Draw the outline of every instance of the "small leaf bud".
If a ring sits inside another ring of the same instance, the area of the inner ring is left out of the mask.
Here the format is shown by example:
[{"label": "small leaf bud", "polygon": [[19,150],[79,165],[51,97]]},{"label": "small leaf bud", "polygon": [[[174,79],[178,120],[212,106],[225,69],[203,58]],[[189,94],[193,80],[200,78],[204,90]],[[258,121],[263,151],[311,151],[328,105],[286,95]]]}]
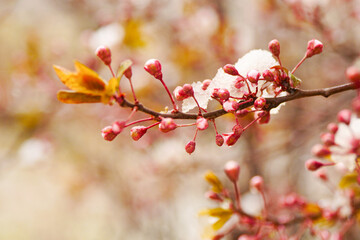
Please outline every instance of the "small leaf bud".
[{"label": "small leaf bud", "polygon": [[310,159],[305,162],[305,167],[310,171],[315,171],[324,166],[324,163],[321,162],[313,159]]},{"label": "small leaf bud", "polygon": [[325,146],[324,146],[321,144],[317,144],[313,146],[311,152],[312,150],[312,154],[317,157],[322,158],[320,157],[325,157],[331,154],[331,152],[329,148]]},{"label": "small leaf bud", "polygon": [[274,75],[271,70],[267,69],[265,70],[264,70],[262,74],[264,79],[267,81],[274,81]]},{"label": "small leaf bud", "polygon": [[346,76],[351,82],[355,83],[356,87],[360,87],[360,70],[355,66],[351,66],[346,69]]},{"label": "small leaf bud", "polygon": [[313,39],[308,42],[308,44],[306,53],[306,57],[309,58],[317,54],[320,54],[323,50],[323,44],[319,41],[315,39]]},{"label": "small leaf bud", "polygon": [[257,191],[262,192],[263,192],[264,188],[264,181],[262,177],[260,176],[255,176],[251,178],[250,183],[250,187],[257,190]]},{"label": "small leaf bud", "polygon": [[338,125],[335,123],[330,123],[327,125],[327,129],[328,129],[330,133],[335,134],[336,134],[336,133],[338,130]]},{"label": "small leaf bud", "polygon": [[164,118],[161,121],[160,125],[159,123],[159,130],[165,133],[169,132],[170,131],[175,130],[177,127],[177,125],[172,118]]},{"label": "small leaf bud", "polygon": [[230,64],[226,64],[223,68],[224,72],[231,75],[236,76],[240,75],[239,74],[237,70],[234,65]]},{"label": "small leaf bud", "polygon": [[161,63],[156,59],[150,59],[145,63],[144,68],[147,72],[156,78],[160,80],[161,78],[162,80]]},{"label": "small leaf bud", "polygon": [[225,88],[220,88],[217,93],[219,98],[224,101],[228,100],[230,96],[230,95],[229,91]]},{"label": "small leaf bud", "polygon": [[337,118],[339,122],[344,123],[347,125],[349,125],[350,124],[352,112],[350,111],[351,110],[346,109],[342,110],[338,113]]},{"label": "small leaf bud", "polygon": [[207,90],[208,86],[210,85],[211,81],[210,79],[207,79],[203,81],[202,84],[202,90],[205,90],[203,91]]},{"label": "small leaf bud", "polygon": [[255,109],[260,110],[264,107],[266,103],[266,99],[262,97],[258,97],[254,102],[254,105]]},{"label": "small leaf bud", "polygon": [[117,136],[116,132],[115,134],[111,126],[106,126],[108,127],[103,128],[101,131],[102,136],[105,140],[110,141],[112,141]]},{"label": "small leaf bud", "polygon": [[144,126],[136,126],[132,128],[130,132],[131,136],[133,139],[133,140],[137,141],[147,132],[147,128]]},{"label": "small leaf bud", "polygon": [[125,127],[126,122],[124,121],[117,121],[113,123],[112,128],[113,132],[116,134],[120,134],[123,130]]},{"label": "small leaf bud", "polygon": [[215,137],[216,143],[218,146],[222,146],[224,142],[224,139],[222,135],[218,134],[217,133]]},{"label": "small leaf bud", "polygon": [[247,79],[252,83],[257,83],[260,77],[260,72],[256,70],[250,70],[247,74]]},{"label": "small leaf bud", "polygon": [[270,41],[268,45],[269,50],[274,56],[279,57],[280,53],[280,44],[278,40],[276,39],[274,39]]},{"label": "small leaf bud", "polygon": [[321,139],[321,140],[325,146],[331,146],[335,144],[335,139],[334,134],[330,133],[323,133],[323,135],[322,133],[320,137]]},{"label": "small leaf bud", "polygon": [[108,47],[104,46],[100,46],[96,49],[95,53],[97,57],[98,56],[100,60],[102,60],[103,61],[105,65],[110,65],[112,60],[111,57],[111,51]]},{"label": "small leaf bud", "polygon": [[229,161],[225,164],[224,171],[229,179],[234,183],[238,181],[240,170],[240,166],[237,162],[233,161]]},{"label": "small leaf bud", "polygon": [[202,130],[203,130],[207,129],[209,125],[208,126],[208,122],[207,119],[203,118],[204,117],[199,117],[196,122],[197,129]]},{"label": "small leaf bud", "polygon": [[190,154],[194,152],[195,151],[195,147],[196,145],[195,141],[192,140],[188,142],[185,147],[186,152]]}]

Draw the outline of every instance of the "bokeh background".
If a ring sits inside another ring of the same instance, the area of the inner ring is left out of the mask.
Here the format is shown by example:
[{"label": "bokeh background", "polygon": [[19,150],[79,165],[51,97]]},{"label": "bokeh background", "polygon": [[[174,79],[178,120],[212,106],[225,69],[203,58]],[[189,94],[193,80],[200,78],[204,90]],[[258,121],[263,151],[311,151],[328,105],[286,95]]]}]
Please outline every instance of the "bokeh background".
[{"label": "bokeh background", "polygon": [[[212,78],[221,66],[234,62],[251,49],[266,49],[269,41],[276,38],[280,41],[282,63],[290,69],[304,56],[308,40],[316,38],[324,43],[324,53],[306,61],[296,74],[303,80],[302,89],[321,88],[347,82],[343,73],[356,59],[360,50],[360,2],[355,0],[194,0],[0,0],[0,239],[24,240],[129,239],[133,240],[144,239],[199,239],[207,219],[198,218],[197,212],[212,205],[204,196],[207,186],[202,176],[209,168],[224,180],[223,166],[226,161],[235,160],[241,163],[241,191],[246,196],[249,177],[259,174],[264,176],[270,197],[295,191],[314,201],[331,196],[331,192],[304,168],[304,161],[310,157],[311,146],[320,141],[319,134],[326,129],[326,124],[336,120],[336,114],[340,109],[349,108],[355,92],[348,92],[325,99],[317,97],[290,102],[265,126],[255,126],[248,130],[234,147],[216,147],[213,129],[199,134],[195,153],[189,156],[183,148],[193,135],[194,129],[183,129],[164,134],[155,129],[149,132],[139,141],[134,143],[126,130],[112,142],[103,141],[100,132],[102,128],[126,117],[130,110],[99,104],[66,105],[57,101],[56,92],[64,88],[52,69],[53,63],[73,70],[73,61],[77,59],[94,69],[106,80],[111,74],[93,54],[98,45],[106,44],[112,49],[114,69],[123,60],[130,59],[134,62],[133,71],[134,84],[138,97],[142,103],[159,111],[171,103],[161,85],[143,70],[143,65],[148,58],[157,58],[162,62],[165,80],[171,90],[181,84]],[[231,117],[225,116],[216,121],[221,132],[229,131],[233,122]],[[347,235],[348,239],[356,239],[356,229]],[[129,90],[127,82],[123,80],[122,87]]]}]

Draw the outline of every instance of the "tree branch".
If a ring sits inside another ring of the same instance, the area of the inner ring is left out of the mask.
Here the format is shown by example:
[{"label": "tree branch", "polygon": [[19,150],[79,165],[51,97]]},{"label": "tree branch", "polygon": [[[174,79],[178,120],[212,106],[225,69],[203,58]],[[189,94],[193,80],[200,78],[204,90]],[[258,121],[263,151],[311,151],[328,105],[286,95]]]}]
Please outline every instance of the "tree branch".
[{"label": "tree branch", "polygon": [[[356,89],[354,82],[327,88],[310,90],[293,89],[289,95],[281,97],[270,98],[266,98],[267,105],[264,109],[268,111],[271,109],[276,107],[282,103],[302,98],[315,96],[319,96],[328,97],[334,94],[350,90]],[[124,96],[116,97],[116,100],[121,107],[132,108],[137,107],[138,111],[146,113],[156,118],[162,117],[167,118],[167,117],[175,119],[197,119],[199,115],[197,114],[178,112],[172,113],[168,113],[158,112],[153,110],[146,107],[140,103],[132,103],[127,100]],[[225,110],[221,109],[210,112],[204,113],[202,117],[209,119],[214,119],[228,113]],[[241,105],[239,109],[244,109],[253,105],[255,98],[251,101],[250,101]]]}]

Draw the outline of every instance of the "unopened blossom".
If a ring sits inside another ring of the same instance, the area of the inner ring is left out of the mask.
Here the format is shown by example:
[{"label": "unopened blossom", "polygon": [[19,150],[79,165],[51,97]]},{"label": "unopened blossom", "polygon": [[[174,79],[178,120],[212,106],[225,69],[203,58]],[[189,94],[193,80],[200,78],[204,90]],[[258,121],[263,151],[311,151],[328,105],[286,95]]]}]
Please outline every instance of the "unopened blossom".
[{"label": "unopened blossom", "polygon": [[268,47],[270,51],[274,56],[279,57],[280,53],[280,44],[278,40],[276,39],[274,39],[270,41],[268,45]]},{"label": "unopened blossom", "polygon": [[313,159],[310,159],[305,162],[305,166],[308,170],[313,171],[315,171],[324,166],[324,163],[321,162]]},{"label": "unopened blossom", "polygon": [[261,76],[259,71],[252,69],[254,70],[250,70],[247,74],[247,79],[252,83],[257,83],[260,77]]},{"label": "unopened blossom", "polygon": [[260,110],[264,107],[266,103],[266,99],[262,97],[257,98],[254,102],[254,105],[255,109]]},{"label": "unopened blossom", "polygon": [[360,87],[360,71],[358,67],[354,66],[351,66],[346,69],[346,76],[349,80],[357,85],[357,87]]},{"label": "unopened blossom", "polygon": [[111,50],[106,46],[99,46],[96,50],[95,52],[96,56],[97,56],[103,61],[105,65],[110,65],[112,60],[111,57]]},{"label": "unopened blossom", "polygon": [[233,182],[237,182],[238,178],[239,178],[240,170],[240,166],[237,162],[233,161],[229,161],[225,164],[224,171],[229,179]]},{"label": "unopened blossom", "polygon": [[133,139],[133,140],[137,141],[147,132],[147,128],[144,126],[136,126],[131,129],[130,134]]},{"label": "unopened blossom", "polygon": [[117,136],[116,132],[115,134],[111,126],[106,126],[108,127],[103,128],[101,131],[102,136],[105,140],[110,141],[112,141]]},{"label": "unopened blossom", "polygon": [[194,152],[195,151],[196,143],[196,142],[192,140],[188,142],[185,147],[186,152],[190,154]]},{"label": "unopened blossom", "polygon": [[205,91],[208,87],[210,85],[211,81],[210,79],[207,79],[203,81],[202,84],[202,90],[204,90]]},{"label": "unopened blossom", "polygon": [[257,190],[257,191],[262,192],[264,189],[264,179],[260,176],[255,176],[250,179],[250,187]]},{"label": "unopened blossom", "polygon": [[223,109],[227,112],[232,112],[236,111],[239,107],[240,105],[237,101],[233,99],[230,99],[226,101],[223,104]]},{"label": "unopened blossom", "polygon": [[344,123],[348,125],[350,123],[352,112],[350,110],[346,109],[345,109],[343,110],[342,110],[338,113],[337,118],[339,122]]},{"label": "unopened blossom", "polygon": [[267,69],[264,71],[263,71],[262,75],[265,80],[268,81],[274,81],[274,75],[271,70]]},{"label": "unopened blossom", "polygon": [[224,139],[222,135],[218,134],[217,133],[215,137],[216,143],[218,146],[222,146],[224,142]]},{"label": "unopened blossom", "polygon": [[204,117],[199,117],[196,122],[196,125],[199,130],[203,130],[207,129],[209,125],[208,126],[208,122],[207,119],[203,118]]},{"label": "unopened blossom", "polygon": [[145,63],[144,68],[148,73],[152,75],[156,78],[158,79],[162,78],[161,65],[161,63],[156,59],[150,59]]},{"label": "unopened blossom", "polygon": [[113,123],[112,128],[113,132],[116,134],[120,134],[123,130],[125,127],[126,122],[124,121],[117,121]]},{"label": "unopened blossom", "polygon": [[224,72],[231,75],[238,76],[239,74],[235,66],[231,64],[226,64],[223,68]]},{"label": "unopened blossom", "polygon": [[308,44],[306,53],[306,57],[309,58],[317,54],[319,54],[321,53],[323,49],[323,45],[319,40],[313,39],[308,42]]},{"label": "unopened blossom", "polygon": [[160,123],[159,126],[159,130],[165,133],[166,133],[170,131],[175,130],[177,128],[177,124],[175,122],[173,118],[163,118]]}]

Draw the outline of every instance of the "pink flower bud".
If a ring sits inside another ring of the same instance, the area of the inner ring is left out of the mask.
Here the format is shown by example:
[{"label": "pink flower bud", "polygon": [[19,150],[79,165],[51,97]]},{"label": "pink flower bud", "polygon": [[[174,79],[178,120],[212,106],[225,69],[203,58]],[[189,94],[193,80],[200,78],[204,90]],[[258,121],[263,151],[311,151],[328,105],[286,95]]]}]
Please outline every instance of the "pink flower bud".
[{"label": "pink flower bud", "polygon": [[274,56],[279,57],[280,51],[280,44],[278,40],[276,39],[274,39],[270,41],[268,45],[268,47],[270,51]]},{"label": "pink flower bud", "polygon": [[197,129],[202,130],[203,130],[207,129],[209,125],[208,126],[208,122],[207,119],[203,118],[204,117],[199,117],[196,122]]},{"label": "pink flower bud", "polygon": [[329,148],[320,144],[317,144],[313,146],[311,151],[313,155],[320,158],[325,157],[331,154],[331,152]]},{"label": "pink flower bud", "polygon": [[116,134],[120,134],[123,130],[125,127],[126,122],[124,121],[117,121],[113,123],[112,128],[113,132]]},{"label": "pink flower bud", "polygon": [[166,133],[173,130],[177,128],[177,124],[173,121],[175,120],[171,118],[163,118],[161,121],[160,125],[159,123],[159,130],[165,133]]},{"label": "pink flower bud", "polygon": [[337,118],[339,122],[344,123],[347,125],[349,125],[350,124],[352,112],[350,111],[351,110],[346,109],[342,110],[338,113]]},{"label": "pink flower bud", "polygon": [[225,142],[227,146],[231,146],[235,144],[241,136],[241,133],[240,135],[238,134],[232,133],[229,135],[225,136]]},{"label": "pink flower bud", "polygon": [[205,193],[205,197],[209,199],[222,202],[223,200],[220,196],[220,195],[212,191],[209,191]]},{"label": "pink flower bud", "polygon": [[181,101],[182,101],[187,98],[190,97],[183,91],[183,87],[179,86],[177,86],[173,92],[174,96],[175,96],[176,100]]},{"label": "pink flower bud", "polygon": [[306,57],[309,58],[317,54],[320,54],[323,50],[323,44],[319,41],[315,39],[313,39],[308,42],[308,44],[306,53]]},{"label": "pink flower bud", "polygon": [[195,147],[196,145],[195,141],[192,140],[188,142],[185,147],[186,152],[190,154],[194,152],[195,151]]},{"label": "pink flower bud", "polygon": [[162,80],[161,63],[156,59],[150,59],[145,63],[144,68],[147,72],[156,78],[160,80],[161,78]]},{"label": "pink flower bud", "polygon": [[255,109],[260,110],[264,107],[266,103],[266,99],[262,97],[258,97],[254,102],[254,105]]},{"label": "pink flower bud", "polygon": [[306,161],[305,164],[306,168],[310,171],[315,171],[324,166],[324,163],[321,162],[313,159],[310,159]]},{"label": "pink flower bud", "polygon": [[245,78],[244,78],[241,76],[240,76],[236,78],[234,83],[234,87],[238,89],[243,88],[241,87],[245,86]]},{"label": "pink flower bud", "polygon": [[255,112],[254,116],[255,120],[256,118],[260,118],[256,121],[260,124],[265,124],[269,122],[270,120],[270,113],[266,111],[258,111],[256,112]]},{"label": "pink flower bud", "polygon": [[147,128],[144,126],[136,126],[132,128],[130,132],[131,136],[133,139],[133,140],[137,141],[147,132]]},{"label": "pink flower bud", "polygon": [[240,74],[238,72],[234,65],[230,64],[226,64],[223,68],[224,72],[231,75],[236,76]]},{"label": "pink flower bud", "polygon": [[219,98],[221,98],[219,99],[225,101],[229,99],[230,95],[229,91],[225,88],[220,88],[217,93]]},{"label": "pink flower bud", "polygon": [[239,109],[241,110],[237,110],[235,113],[235,116],[238,117],[245,117],[249,112],[249,110],[245,109]]},{"label": "pink flower bud", "polygon": [[330,123],[327,125],[327,129],[328,129],[330,133],[335,134],[336,134],[336,133],[338,130],[338,125],[335,123]]},{"label": "pink flower bud", "polygon": [[267,81],[274,81],[274,75],[271,70],[267,69],[265,70],[264,70],[262,74],[264,79]]},{"label": "pink flower bud", "polygon": [[232,112],[236,111],[239,107],[240,105],[237,101],[233,99],[230,99],[226,101],[223,104],[223,109],[227,112]]},{"label": "pink flower bud", "polygon": [[262,177],[260,176],[255,176],[251,178],[250,183],[250,187],[255,189],[260,192],[263,192],[264,188],[264,181]]},{"label": "pink flower bud", "polygon": [[132,70],[131,66],[125,70],[124,75],[126,78],[131,79],[132,75]]},{"label": "pink flower bud", "polygon": [[106,140],[108,141],[112,141],[117,135],[117,134],[113,132],[113,130],[111,126],[108,126],[104,128],[101,131],[102,137]]},{"label": "pink flower bud", "polygon": [[229,181],[235,182],[233,183],[237,182],[239,175],[240,171],[240,167],[238,163],[234,161],[229,161],[225,164],[224,171],[229,179],[231,180]]},{"label": "pink flower bud", "polygon": [[335,144],[335,139],[334,134],[330,133],[323,133],[323,135],[322,133],[320,137],[321,139],[321,140],[325,146],[331,146]]},{"label": "pink flower bud", "polygon": [[111,51],[108,47],[104,46],[99,46],[96,50],[95,52],[96,56],[97,56],[103,61],[105,65],[110,65],[112,60],[111,57]]},{"label": "pink flower bud", "polygon": [[208,86],[210,85],[211,81],[210,79],[207,79],[203,81],[202,84],[202,90],[205,90],[203,91],[207,90]]},{"label": "pink flower bud", "polygon": [[260,72],[256,70],[250,70],[247,74],[247,79],[252,83],[257,83],[260,77]]},{"label": "pink flower bud", "polygon": [[257,240],[258,238],[258,237],[245,234],[243,234],[239,236],[237,240]]},{"label": "pink flower bud", "polygon": [[222,146],[224,142],[224,139],[222,135],[218,134],[217,133],[215,137],[216,143],[218,146]]},{"label": "pink flower bud", "polygon": [[194,91],[192,85],[188,84],[184,84],[183,89],[184,93],[188,96],[190,96],[188,97],[194,96]]},{"label": "pink flower bud", "polygon": [[360,71],[357,67],[353,66],[351,66],[346,69],[346,76],[351,82],[355,83],[356,87],[360,87]]}]

